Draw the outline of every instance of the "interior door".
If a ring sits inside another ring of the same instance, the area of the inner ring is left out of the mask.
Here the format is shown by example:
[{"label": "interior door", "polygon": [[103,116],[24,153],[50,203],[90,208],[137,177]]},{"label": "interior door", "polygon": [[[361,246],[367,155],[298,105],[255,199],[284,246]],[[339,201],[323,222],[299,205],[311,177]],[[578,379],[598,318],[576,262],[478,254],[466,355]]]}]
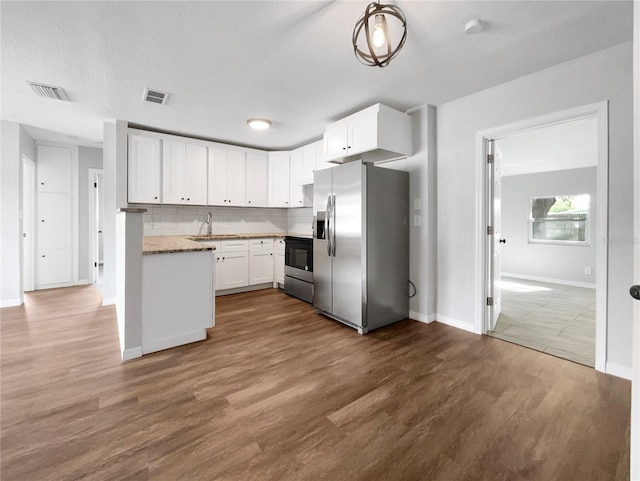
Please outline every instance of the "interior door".
[{"label": "interior door", "polygon": [[489,258],[488,265],[488,296],[491,302],[488,302],[488,331],[494,331],[501,312],[501,289],[500,285],[501,271],[501,172],[502,154],[494,140],[489,140],[487,144],[488,164],[488,227],[494,230],[488,232],[488,254]]},{"label": "interior door", "polygon": [[494,233],[493,237],[494,243],[494,251],[493,294],[493,301],[492,330],[494,329],[501,313],[501,253],[502,243],[506,241],[502,239],[501,222],[501,175],[502,153],[498,145],[494,143],[493,180],[493,219]]}]

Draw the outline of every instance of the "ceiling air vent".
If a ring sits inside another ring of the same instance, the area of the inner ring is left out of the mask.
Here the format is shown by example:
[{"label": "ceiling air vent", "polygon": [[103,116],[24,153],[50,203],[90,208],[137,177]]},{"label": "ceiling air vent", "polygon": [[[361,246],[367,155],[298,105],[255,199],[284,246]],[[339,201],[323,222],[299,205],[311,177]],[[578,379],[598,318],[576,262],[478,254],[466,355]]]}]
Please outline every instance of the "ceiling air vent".
[{"label": "ceiling air vent", "polygon": [[65,101],[69,101],[69,99],[65,92],[62,88],[30,81],[27,81],[27,83],[36,94],[41,97],[52,99]]},{"label": "ceiling air vent", "polygon": [[160,104],[166,104],[169,94],[158,90],[154,89],[145,88],[143,97],[143,101]]}]

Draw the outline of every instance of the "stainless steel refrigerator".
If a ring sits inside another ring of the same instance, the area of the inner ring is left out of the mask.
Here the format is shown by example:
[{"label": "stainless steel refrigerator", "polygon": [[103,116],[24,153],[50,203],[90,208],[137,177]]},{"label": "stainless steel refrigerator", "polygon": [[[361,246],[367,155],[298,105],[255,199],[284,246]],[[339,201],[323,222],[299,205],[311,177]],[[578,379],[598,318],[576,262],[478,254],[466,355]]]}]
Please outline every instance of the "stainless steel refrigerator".
[{"label": "stainless steel refrigerator", "polygon": [[358,160],[316,172],[314,178],[314,237],[313,244],[314,266],[314,306],[318,312],[357,329],[360,334],[409,317],[409,234],[408,229],[409,201],[409,180],[407,172],[378,167]]}]

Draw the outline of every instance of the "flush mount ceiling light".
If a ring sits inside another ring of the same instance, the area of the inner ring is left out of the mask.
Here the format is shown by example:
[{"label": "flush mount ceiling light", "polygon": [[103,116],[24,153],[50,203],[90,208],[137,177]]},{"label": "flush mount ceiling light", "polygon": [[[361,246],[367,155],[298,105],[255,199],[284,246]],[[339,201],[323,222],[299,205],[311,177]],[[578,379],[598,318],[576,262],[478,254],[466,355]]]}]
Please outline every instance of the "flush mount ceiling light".
[{"label": "flush mount ceiling light", "polygon": [[478,19],[472,19],[466,23],[465,28],[465,33],[471,35],[475,34],[480,33],[488,29],[489,25],[488,23],[482,20]]},{"label": "flush mount ceiling light", "polygon": [[368,66],[386,67],[392,59],[396,57],[404,45],[407,35],[407,28],[405,15],[400,8],[394,5],[379,4],[379,0],[369,4],[355,25],[352,38],[354,52],[359,61]]},{"label": "flush mount ceiling light", "polygon": [[248,126],[254,129],[259,130],[264,130],[269,128],[272,124],[270,120],[265,119],[253,118],[254,119],[249,119],[247,122]]}]

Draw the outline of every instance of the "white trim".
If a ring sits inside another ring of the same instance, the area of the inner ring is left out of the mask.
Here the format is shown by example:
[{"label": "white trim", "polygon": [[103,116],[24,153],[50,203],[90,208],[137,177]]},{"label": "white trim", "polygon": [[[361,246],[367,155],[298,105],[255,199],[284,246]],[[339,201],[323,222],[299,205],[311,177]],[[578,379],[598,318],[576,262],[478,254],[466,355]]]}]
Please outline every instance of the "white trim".
[{"label": "white trim", "polygon": [[467,331],[473,333],[477,333],[474,328],[475,328],[474,324],[473,324],[456,319],[438,314],[436,314],[436,322]]},{"label": "white trim", "polygon": [[142,357],[142,347],[136,347],[134,348],[124,349],[121,354],[122,356],[122,361],[127,361],[133,359]]},{"label": "white trim", "polygon": [[86,285],[94,283],[92,282],[88,279],[81,279],[78,281],[78,285]]},{"label": "white trim", "polygon": [[104,306],[115,305],[117,302],[117,297],[108,298],[104,298],[103,296],[102,306]]},{"label": "white trim", "polygon": [[21,298],[17,298],[13,299],[8,299],[0,300],[0,308],[10,307],[21,306],[23,302]]},{"label": "white trim", "polygon": [[426,315],[414,311],[410,311],[409,314],[410,319],[424,323],[430,323],[435,321],[436,319],[436,315],[437,314],[433,313]]},{"label": "white trim", "polygon": [[595,289],[597,287],[596,283],[588,283],[584,282],[567,280],[552,278],[543,277],[520,274],[502,272],[500,277],[506,277],[518,279],[529,280],[562,285]]},{"label": "white trim", "polygon": [[626,367],[618,364],[617,363],[607,362],[604,372],[611,375],[625,379],[630,380],[632,379],[632,370],[630,367]]},{"label": "white trim", "polygon": [[207,337],[207,329],[201,329],[201,330],[185,333],[175,336],[152,340],[147,341],[143,341],[143,345],[141,349],[142,354],[146,354],[194,342],[205,340]]},{"label": "white trim", "polygon": [[475,220],[476,236],[476,257],[475,270],[476,288],[473,294],[476,308],[475,332],[486,333],[488,328],[488,318],[484,300],[487,296],[488,283],[484,277],[488,260],[486,234],[487,178],[486,174],[485,149],[486,142],[491,139],[495,140],[545,127],[589,119],[597,120],[598,154],[597,177],[597,197],[596,201],[597,221],[596,231],[599,238],[596,242],[596,328],[595,351],[595,369],[604,373],[607,354],[607,343],[608,235],[608,101],[603,101],[479,131],[476,135],[476,216]]}]

